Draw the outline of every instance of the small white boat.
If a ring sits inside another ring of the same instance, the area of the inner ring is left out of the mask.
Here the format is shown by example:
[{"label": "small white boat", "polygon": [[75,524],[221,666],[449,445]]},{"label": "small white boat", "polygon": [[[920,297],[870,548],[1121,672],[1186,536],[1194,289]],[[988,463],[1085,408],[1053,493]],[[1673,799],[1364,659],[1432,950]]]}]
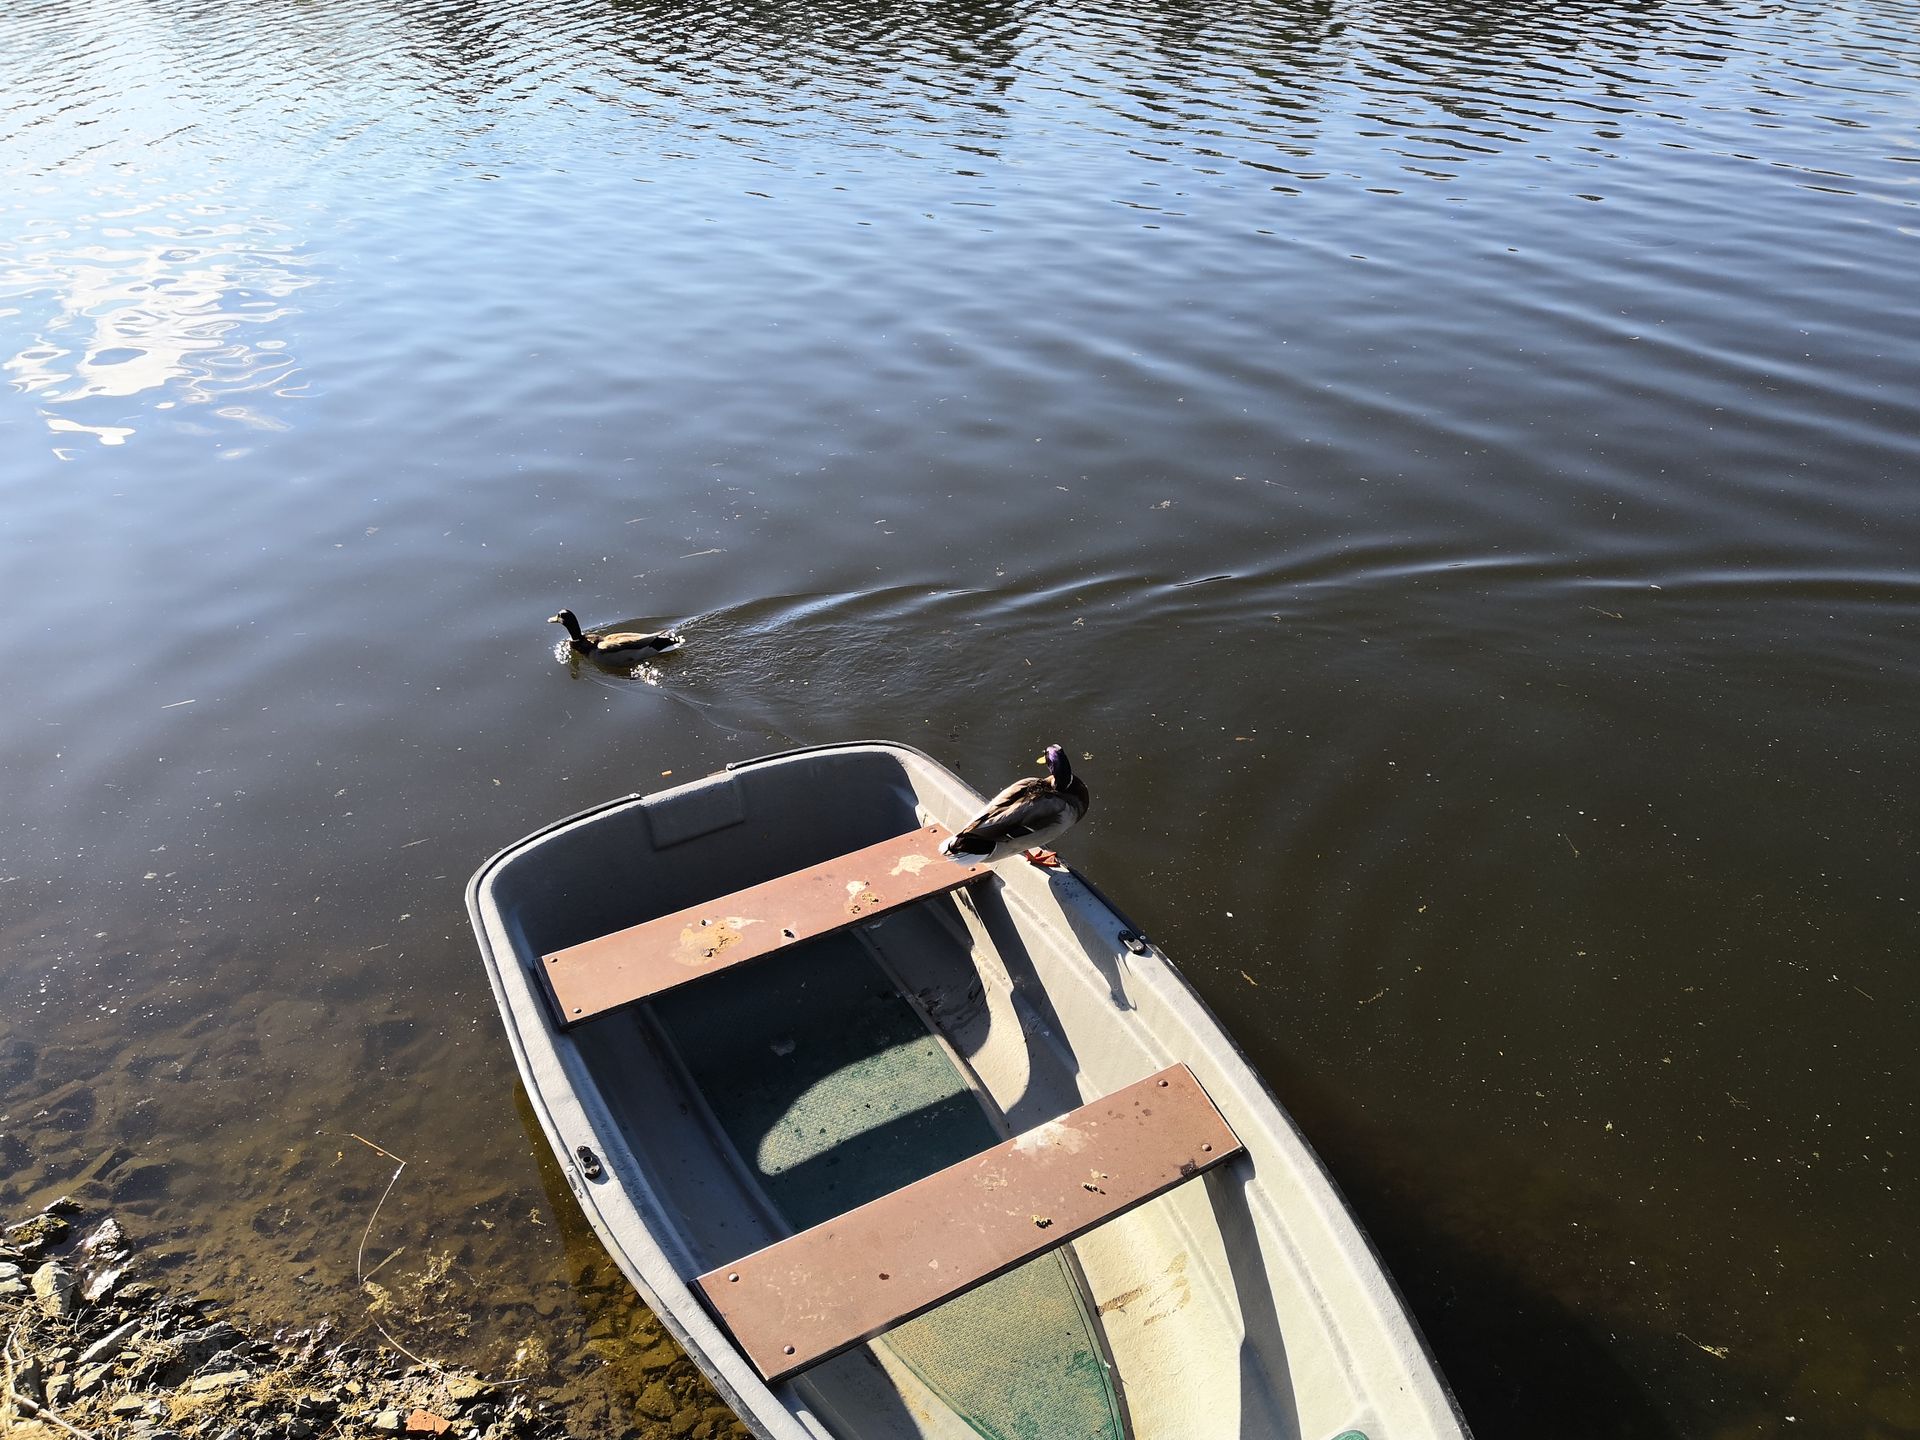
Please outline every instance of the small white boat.
[{"label": "small white boat", "polygon": [[1316,1158],[1220,1025],[1161,952],[1073,872],[1012,861],[969,867],[938,857],[938,844],[982,799],[941,765],[907,746],[861,742],[756,758],[669,791],[617,800],[545,828],[488,860],[468,886],[469,910],[512,1048],[538,1118],[588,1218],[624,1273],[757,1435],[785,1440],[1125,1440],[1461,1440],[1467,1429],[1388,1276]]}]

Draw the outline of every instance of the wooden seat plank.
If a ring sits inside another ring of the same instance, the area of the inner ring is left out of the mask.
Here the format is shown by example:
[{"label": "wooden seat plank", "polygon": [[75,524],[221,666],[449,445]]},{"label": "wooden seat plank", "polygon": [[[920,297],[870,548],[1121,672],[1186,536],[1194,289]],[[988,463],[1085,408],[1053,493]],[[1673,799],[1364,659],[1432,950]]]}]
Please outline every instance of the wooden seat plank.
[{"label": "wooden seat plank", "polygon": [[769,1383],[789,1377],[1059,1246],[1244,1150],[1189,1068],[1181,1063],[965,1160],[698,1278],[697,1288],[747,1357]]},{"label": "wooden seat plank", "polygon": [[833,859],[541,957],[562,1029],[797,943],[831,933],[923,899],[957,889],[989,872],[982,864],[958,864],[939,854],[938,847],[950,834],[943,826],[929,825]]}]

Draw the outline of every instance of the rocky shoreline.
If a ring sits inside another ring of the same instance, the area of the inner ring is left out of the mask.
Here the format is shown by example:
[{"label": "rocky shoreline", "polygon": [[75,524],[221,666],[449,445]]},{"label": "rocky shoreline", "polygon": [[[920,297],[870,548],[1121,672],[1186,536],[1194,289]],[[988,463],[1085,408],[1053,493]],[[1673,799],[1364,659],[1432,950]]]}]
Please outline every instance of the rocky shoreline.
[{"label": "rocky shoreline", "polygon": [[[482,1440],[559,1440],[570,1433],[562,1412],[523,1381],[489,1379],[468,1370],[414,1362],[390,1350],[335,1344],[329,1326],[251,1335],[212,1302],[163,1290],[141,1278],[137,1250],[115,1218],[65,1198],[0,1231],[1,1434],[15,1440],[232,1440],[446,1434]],[[699,1439],[738,1433],[731,1413],[672,1416],[660,1433]]]}]

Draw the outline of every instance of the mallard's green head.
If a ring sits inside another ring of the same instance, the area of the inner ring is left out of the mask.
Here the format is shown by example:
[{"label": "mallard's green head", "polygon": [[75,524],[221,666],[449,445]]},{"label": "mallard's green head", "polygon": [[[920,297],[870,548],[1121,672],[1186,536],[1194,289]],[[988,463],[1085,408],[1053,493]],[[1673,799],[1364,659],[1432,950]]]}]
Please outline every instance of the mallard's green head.
[{"label": "mallard's green head", "polygon": [[1041,759],[1046,766],[1055,789],[1063,790],[1072,783],[1073,778],[1070,763],[1062,746],[1056,743],[1048,745]]}]

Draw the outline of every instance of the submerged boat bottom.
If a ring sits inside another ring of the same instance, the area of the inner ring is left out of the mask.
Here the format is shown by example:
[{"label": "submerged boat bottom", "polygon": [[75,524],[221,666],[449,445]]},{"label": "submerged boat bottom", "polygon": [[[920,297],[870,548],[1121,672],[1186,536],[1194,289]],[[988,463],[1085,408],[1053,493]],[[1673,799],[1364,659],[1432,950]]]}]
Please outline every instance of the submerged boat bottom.
[{"label": "submerged boat bottom", "polygon": [[[1003,1138],[954,1060],[877,960],[852,934],[842,933],[790,949],[746,971],[722,975],[654,1002],[655,1018],[741,1160],[783,1219],[797,1232],[995,1145]],[[993,1440],[1123,1440],[1129,1428],[1085,1293],[1065,1252],[1035,1259],[888,1332],[876,1345],[884,1346],[973,1430]]]}]

